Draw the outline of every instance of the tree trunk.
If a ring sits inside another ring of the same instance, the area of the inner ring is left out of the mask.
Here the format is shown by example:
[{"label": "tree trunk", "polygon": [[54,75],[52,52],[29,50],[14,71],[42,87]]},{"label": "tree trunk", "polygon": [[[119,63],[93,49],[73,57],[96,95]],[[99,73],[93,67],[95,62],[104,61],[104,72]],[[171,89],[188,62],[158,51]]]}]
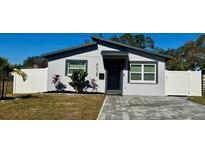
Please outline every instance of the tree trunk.
[{"label": "tree trunk", "polygon": [[5,93],[4,98],[6,98],[7,92],[8,83],[9,79],[6,80]]},{"label": "tree trunk", "polygon": [[1,95],[2,89],[1,91],[2,86],[2,82],[1,73],[0,76],[0,97]]},{"label": "tree trunk", "polygon": [[2,82],[2,86],[1,99],[5,98],[4,97],[4,91],[5,81],[3,76]]},{"label": "tree trunk", "polygon": [[76,93],[79,93],[79,91],[78,87],[76,87],[74,88]]}]

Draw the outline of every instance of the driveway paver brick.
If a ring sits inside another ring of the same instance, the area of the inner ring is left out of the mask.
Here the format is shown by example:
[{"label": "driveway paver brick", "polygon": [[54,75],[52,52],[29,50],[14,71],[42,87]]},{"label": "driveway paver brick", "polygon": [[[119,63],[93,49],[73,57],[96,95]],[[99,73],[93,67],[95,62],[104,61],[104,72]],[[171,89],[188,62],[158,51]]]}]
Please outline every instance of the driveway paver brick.
[{"label": "driveway paver brick", "polygon": [[182,97],[177,97],[155,96],[115,96],[109,95],[111,96],[107,96],[105,103],[101,112],[99,116],[99,120],[153,120],[157,119],[161,120],[170,119],[176,120],[189,119],[205,120],[205,106],[195,103],[192,102]]}]

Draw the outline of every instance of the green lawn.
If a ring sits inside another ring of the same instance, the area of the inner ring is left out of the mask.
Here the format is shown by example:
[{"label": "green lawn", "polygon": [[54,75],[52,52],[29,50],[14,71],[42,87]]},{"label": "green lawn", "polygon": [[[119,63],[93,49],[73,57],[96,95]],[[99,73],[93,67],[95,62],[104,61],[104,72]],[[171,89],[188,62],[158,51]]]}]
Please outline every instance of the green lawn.
[{"label": "green lawn", "polygon": [[[104,95],[75,95],[55,94],[34,94],[30,95],[14,95],[8,100],[6,100],[0,101],[0,119],[5,119],[28,120],[36,120],[40,119],[51,120],[82,120],[80,119],[85,120],[83,119],[90,120],[95,120],[97,117],[100,110],[105,97]],[[16,98],[17,99],[12,99],[12,98]]]},{"label": "green lawn", "polygon": [[187,98],[192,101],[200,104],[205,105],[205,96],[200,97],[192,96]]}]

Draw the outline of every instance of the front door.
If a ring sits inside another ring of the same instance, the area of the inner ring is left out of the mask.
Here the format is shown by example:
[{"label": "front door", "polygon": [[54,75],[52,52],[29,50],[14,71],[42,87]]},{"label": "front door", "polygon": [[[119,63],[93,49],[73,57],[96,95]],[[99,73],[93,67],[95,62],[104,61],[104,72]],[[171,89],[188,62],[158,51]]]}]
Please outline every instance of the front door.
[{"label": "front door", "polygon": [[120,70],[118,66],[116,65],[111,65],[108,70],[108,78],[107,89],[110,90],[120,90]]},{"label": "front door", "polygon": [[110,94],[120,94],[122,93],[121,88],[121,79],[122,81],[121,74],[121,66],[117,63],[113,64],[110,64],[107,68],[107,93]]}]

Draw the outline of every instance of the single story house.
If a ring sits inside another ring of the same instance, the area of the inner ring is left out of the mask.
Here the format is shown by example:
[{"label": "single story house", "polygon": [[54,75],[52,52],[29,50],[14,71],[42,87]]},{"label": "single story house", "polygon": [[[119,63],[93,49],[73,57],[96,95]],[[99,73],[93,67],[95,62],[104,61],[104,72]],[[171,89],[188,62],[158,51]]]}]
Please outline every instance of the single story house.
[{"label": "single story house", "polygon": [[51,91],[55,90],[55,86],[52,83],[52,79],[55,73],[61,75],[61,81],[67,86],[66,90],[75,91],[69,84],[70,80],[69,76],[71,75],[73,71],[81,69],[85,70],[88,74],[87,79],[95,79],[98,86],[97,92],[100,92],[110,94],[135,95],[165,96],[165,61],[170,57],[138,48],[105,39],[104,38],[92,37],[93,42],[82,45],[44,54],[42,56],[48,60],[48,73],[47,90]]}]

